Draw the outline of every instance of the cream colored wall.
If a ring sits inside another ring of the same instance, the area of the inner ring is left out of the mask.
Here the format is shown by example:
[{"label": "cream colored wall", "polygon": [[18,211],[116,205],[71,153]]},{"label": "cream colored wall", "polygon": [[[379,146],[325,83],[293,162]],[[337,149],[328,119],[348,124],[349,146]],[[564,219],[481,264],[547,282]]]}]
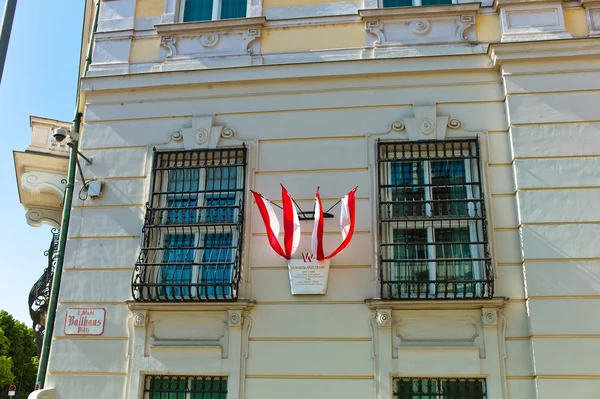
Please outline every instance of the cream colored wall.
[{"label": "cream colored wall", "polygon": [[483,14],[481,15],[477,15],[476,20],[476,36],[478,41],[483,42],[499,42],[501,38],[501,25],[500,16],[496,14]]},{"label": "cream colored wall", "polygon": [[[201,108],[205,114],[215,114],[215,124],[232,128],[250,145],[249,186],[270,198],[279,198],[278,183],[283,183],[302,206],[311,207],[315,186],[320,186],[326,207],[354,186],[358,184],[357,231],[350,247],[333,261],[327,295],[315,297],[291,296],[285,262],[268,250],[265,233],[253,203],[249,201],[246,222],[250,243],[247,248],[241,297],[256,299],[256,305],[246,316],[253,321],[247,344],[249,354],[242,382],[248,399],[274,397],[283,390],[289,398],[310,396],[316,399],[340,395],[351,399],[373,397],[375,389],[385,393],[389,372],[374,376],[373,349],[382,355],[377,364],[396,375],[411,373],[403,360],[425,358],[424,368],[412,367],[412,374],[427,375],[427,365],[438,374],[448,372],[444,365],[459,365],[466,374],[487,376],[492,399],[500,398],[502,362],[500,322],[485,327],[476,322],[486,349],[486,359],[481,359],[477,347],[451,351],[388,348],[378,343],[392,340],[391,330],[374,328],[369,324],[373,314],[363,301],[376,296],[373,237],[376,226],[371,216],[374,183],[373,156],[375,138],[404,139],[407,133],[387,133],[391,122],[412,114],[412,103],[438,102],[438,113],[462,120],[472,131],[449,132],[450,137],[481,137],[491,218],[490,231],[496,269],[497,295],[516,295],[523,283],[519,273],[518,230],[506,220],[514,220],[514,191],[500,81],[496,71],[485,69],[478,72],[435,74],[420,73],[248,83],[186,86],[162,90],[124,91],[88,94],[81,149],[95,160],[93,165],[84,167],[84,175],[104,181],[104,196],[92,201],[74,200],[59,313],[73,305],[106,307],[108,316],[105,334],[98,338],[66,339],[58,329],[50,369],[52,382],[76,388],[78,375],[95,380],[103,396],[124,391],[143,369],[130,370],[131,348],[138,345],[131,326],[131,312],[124,303],[131,297],[131,274],[138,252],[150,174],[149,162],[152,144],[165,142],[173,131],[189,125],[191,115]],[[239,362],[232,354],[228,360],[214,357],[214,352],[199,352],[191,357],[172,348],[168,359],[179,358],[165,371],[193,374]],[[437,325],[438,339],[445,340],[446,323],[456,323],[460,332],[464,326],[461,317],[479,321],[480,310],[457,310],[450,320],[447,312],[417,311]],[[508,340],[508,368],[516,375],[531,375],[525,342]],[[508,337],[521,337],[528,334],[520,330],[524,302],[507,303]],[[336,220],[326,220],[325,247],[331,249],[341,241]],[[307,251],[312,222],[302,222],[303,234],[300,251]],[[394,312],[394,320],[412,320],[414,313]],[[150,325],[157,325],[156,312],[149,311]],[[385,367],[385,356],[399,358]],[[158,355],[150,350],[149,365]],[[63,389],[61,398],[73,397]],[[365,135],[377,135],[365,142]]]},{"label": "cream colored wall", "polygon": [[507,95],[506,104],[510,117],[511,167],[516,179],[516,200],[518,204],[519,232],[522,236],[523,263],[512,266],[524,275],[527,282],[521,307],[526,307],[528,314],[527,322],[514,338],[532,350],[535,369],[508,381],[514,392],[535,384],[539,398],[561,398],[571,392],[581,397],[592,397],[600,388],[600,381],[596,378],[600,371],[593,359],[600,349],[599,326],[596,319],[587,317],[588,312],[597,307],[599,285],[596,277],[600,272],[597,238],[600,232],[600,217],[594,209],[600,194],[598,187],[598,131],[597,116],[587,105],[598,101],[600,70],[594,60],[572,59],[567,63],[550,65],[546,62],[503,63],[503,71]]},{"label": "cream colored wall", "polygon": [[564,13],[565,25],[568,31],[572,36],[577,37],[586,37],[589,33],[586,11],[584,8],[574,8],[572,9],[564,9],[563,11]]},{"label": "cream colored wall", "polygon": [[261,41],[261,52],[265,54],[271,53],[292,52],[328,49],[359,48],[365,46],[365,31],[363,23],[356,23],[352,24],[326,25],[317,26],[295,27],[276,29],[264,29]]}]

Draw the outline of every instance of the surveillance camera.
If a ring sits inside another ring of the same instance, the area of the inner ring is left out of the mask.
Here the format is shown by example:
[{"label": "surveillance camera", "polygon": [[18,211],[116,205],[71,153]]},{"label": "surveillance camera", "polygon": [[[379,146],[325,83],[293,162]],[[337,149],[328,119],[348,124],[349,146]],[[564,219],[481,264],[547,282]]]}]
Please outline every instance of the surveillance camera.
[{"label": "surveillance camera", "polygon": [[58,143],[63,142],[67,136],[69,132],[66,128],[62,127],[58,127],[60,128],[55,129],[53,137]]}]

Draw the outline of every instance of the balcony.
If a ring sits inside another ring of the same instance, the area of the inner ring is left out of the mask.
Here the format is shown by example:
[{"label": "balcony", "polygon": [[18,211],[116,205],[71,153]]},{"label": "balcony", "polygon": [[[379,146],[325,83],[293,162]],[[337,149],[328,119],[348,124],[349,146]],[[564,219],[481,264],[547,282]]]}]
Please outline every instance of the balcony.
[{"label": "balcony", "polygon": [[33,286],[30,292],[28,301],[30,316],[33,322],[33,327],[38,356],[40,356],[46,321],[46,315],[49,303],[52,282],[56,261],[56,255],[58,247],[59,231],[56,229],[52,229],[52,238],[48,250],[44,253],[47,257],[48,263],[42,274]]},{"label": "balcony", "polygon": [[31,140],[25,151],[13,151],[14,161],[20,201],[26,211],[26,220],[31,226],[38,227],[43,224],[48,224],[56,228],[60,228],[61,212],[67,173],[69,152],[67,146],[57,142],[53,137],[53,130],[59,127],[71,127],[70,123],[31,116],[30,120],[31,132]]}]

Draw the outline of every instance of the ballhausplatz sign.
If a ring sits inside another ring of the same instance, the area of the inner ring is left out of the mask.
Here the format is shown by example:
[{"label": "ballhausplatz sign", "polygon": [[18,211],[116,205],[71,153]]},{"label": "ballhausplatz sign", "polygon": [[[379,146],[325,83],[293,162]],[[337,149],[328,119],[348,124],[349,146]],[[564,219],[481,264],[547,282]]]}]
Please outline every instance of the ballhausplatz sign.
[{"label": "ballhausplatz sign", "polygon": [[99,308],[69,308],[66,312],[64,331],[65,335],[102,335],[104,330],[106,312],[105,309]]}]

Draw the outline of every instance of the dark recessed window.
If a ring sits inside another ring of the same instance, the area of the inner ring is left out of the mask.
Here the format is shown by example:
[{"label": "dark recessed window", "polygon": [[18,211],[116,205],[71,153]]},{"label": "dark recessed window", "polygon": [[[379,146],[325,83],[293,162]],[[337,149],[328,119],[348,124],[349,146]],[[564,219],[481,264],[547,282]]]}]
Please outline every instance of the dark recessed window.
[{"label": "dark recessed window", "polygon": [[393,299],[481,298],[493,296],[493,284],[490,259],[488,250],[486,218],[482,186],[478,143],[474,140],[449,140],[441,141],[378,143],[379,227],[382,298]]}]

